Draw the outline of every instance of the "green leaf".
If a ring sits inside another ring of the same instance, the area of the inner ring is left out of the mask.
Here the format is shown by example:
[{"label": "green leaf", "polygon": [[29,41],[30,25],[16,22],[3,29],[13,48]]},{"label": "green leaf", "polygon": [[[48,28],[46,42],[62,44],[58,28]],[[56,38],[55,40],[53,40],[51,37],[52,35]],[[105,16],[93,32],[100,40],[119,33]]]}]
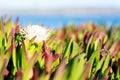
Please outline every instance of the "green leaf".
[{"label": "green leaf", "polygon": [[94,51],[97,50],[98,47],[100,43],[98,42],[101,42],[97,39],[94,43]]},{"label": "green leaf", "polygon": [[84,70],[85,65],[85,61],[84,57],[85,59],[85,54],[84,53],[82,54],[78,56],[77,56],[72,65],[71,73],[69,79],[70,80],[80,80],[80,76],[81,77]]},{"label": "green leaf", "polygon": [[120,50],[117,54],[116,59],[117,63],[120,57]]},{"label": "green leaf", "polygon": [[9,35],[12,27],[13,28],[16,26],[11,22],[13,21],[9,20],[5,23],[4,29],[5,27],[5,31],[7,38]]},{"label": "green leaf", "polygon": [[16,57],[16,48],[13,49],[12,58],[14,69],[13,74],[14,76],[17,71],[17,70]]},{"label": "green leaf", "polygon": [[90,44],[91,46],[93,36],[91,36],[88,42],[86,50],[87,58],[88,59],[89,59],[92,53],[91,52],[91,48]]},{"label": "green leaf", "polygon": [[1,48],[5,45],[2,45],[2,43],[4,39],[4,38],[1,31],[0,32],[0,45],[1,43],[0,48]]},{"label": "green leaf", "polygon": [[72,52],[70,57],[72,58],[75,57],[79,52],[80,54],[80,48],[76,42],[73,42],[72,45]]},{"label": "green leaf", "polygon": [[95,75],[97,71],[102,68],[103,63],[105,59],[104,56],[97,64],[95,71]]},{"label": "green leaf", "polygon": [[71,39],[67,41],[69,42],[67,42],[65,50],[63,54],[62,59],[66,58],[64,57],[69,57],[71,49],[72,40]]},{"label": "green leaf", "polygon": [[44,65],[44,59],[42,53],[43,52],[39,52],[37,60],[39,64],[41,69],[43,69]]},{"label": "green leaf", "polygon": [[27,57],[29,57],[27,55],[31,53],[27,53],[27,50],[26,45],[29,45],[29,41],[28,43],[26,42],[25,44],[25,42],[22,38],[22,46],[19,47],[19,58],[21,65],[21,66],[23,70],[26,66],[28,61]]},{"label": "green leaf", "polygon": [[104,74],[105,70],[108,68],[110,59],[110,55],[108,54],[106,57],[105,61],[103,65],[101,73]]},{"label": "green leaf", "polygon": [[104,45],[108,39],[108,35],[105,35],[103,42]]},{"label": "green leaf", "polygon": [[[96,65],[97,64],[100,57],[100,51],[98,50],[94,52],[93,52],[89,60],[90,64],[91,62],[90,69],[88,77],[89,79],[92,73],[93,65]],[[97,63],[94,63],[95,62]]]},{"label": "green leaf", "polygon": [[31,76],[28,76],[31,74],[29,74],[33,67],[36,61],[38,54],[39,53],[35,53],[27,64],[25,68],[24,69],[23,76],[23,80],[29,80]]}]

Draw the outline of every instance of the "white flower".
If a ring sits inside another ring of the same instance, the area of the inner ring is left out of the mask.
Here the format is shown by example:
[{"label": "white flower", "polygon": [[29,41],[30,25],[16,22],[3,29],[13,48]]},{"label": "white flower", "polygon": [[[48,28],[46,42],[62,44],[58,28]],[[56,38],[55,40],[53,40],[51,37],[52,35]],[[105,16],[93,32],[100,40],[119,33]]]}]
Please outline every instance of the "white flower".
[{"label": "white flower", "polygon": [[34,38],[34,42],[38,43],[44,41],[42,40],[47,40],[51,32],[50,30],[44,27],[37,25],[31,25],[27,26],[27,27],[23,29],[23,31],[25,34],[25,38],[29,39],[30,40]]}]

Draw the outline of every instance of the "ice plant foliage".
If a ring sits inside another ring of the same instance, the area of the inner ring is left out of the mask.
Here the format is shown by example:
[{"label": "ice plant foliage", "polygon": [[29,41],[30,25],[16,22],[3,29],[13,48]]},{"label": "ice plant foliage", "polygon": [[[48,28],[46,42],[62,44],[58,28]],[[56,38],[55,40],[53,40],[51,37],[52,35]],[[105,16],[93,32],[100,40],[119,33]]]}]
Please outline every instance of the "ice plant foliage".
[{"label": "ice plant foliage", "polygon": [[[74,25],[53,31],[51,36],[50,37],[51,32],[50,30],[44,27],[37,25],[30,25],[24,28],[20,26],[18,19],[17,19],[15,24],[13,24],[11,20],[8,20],[8,21],[1,17],[0,22],[0,80],[120,80],[120,39],[119,35],[120,31],[120,27],[114,27],[110,29],[106,27],[102,27],[99,25],[95,25],[92,23],[86,23],[85,25],[81,25],[81,27],[78,27]],[[40,44],[35,44],[38,43]]]},{"label": "ice plant foliage", "polygon": [[26,27],[22,29],[24,30],[22,30],[25,34],[25,38],[29,40],[32,40],[32,38],[34,42],[38,43],[44,41],[42,40],[46,41],[48,38],[51,32],[50,29],[48,29],[42,26],[38,25],[29,25]]}]

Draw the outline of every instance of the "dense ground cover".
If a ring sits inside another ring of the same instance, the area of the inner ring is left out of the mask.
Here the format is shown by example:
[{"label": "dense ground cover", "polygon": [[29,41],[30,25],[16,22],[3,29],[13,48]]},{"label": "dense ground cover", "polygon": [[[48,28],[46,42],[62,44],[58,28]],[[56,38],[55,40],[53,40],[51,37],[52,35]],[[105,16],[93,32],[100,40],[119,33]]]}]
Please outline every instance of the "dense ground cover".
[{"label": "dense ground cover", "polygon": [[13,24],[11,20],[0,19],[0,79],[3,80],[34,80],[101,80],[111,80],[120,79],[120,31],[120,27],[116,26],[115,25],[112,29],[106,26],[96,25],[92,23],[88,23],[84,24],[79,27],[75,26],[74,24],[63,28],[52,31],[49,37],[46,41],[42,41],[38,43],[34,42],[35,38],[35,37],[31,40],[28,39],[23,36],[27,35],[21,32],[22,27],[16,19],[16,23]]}]

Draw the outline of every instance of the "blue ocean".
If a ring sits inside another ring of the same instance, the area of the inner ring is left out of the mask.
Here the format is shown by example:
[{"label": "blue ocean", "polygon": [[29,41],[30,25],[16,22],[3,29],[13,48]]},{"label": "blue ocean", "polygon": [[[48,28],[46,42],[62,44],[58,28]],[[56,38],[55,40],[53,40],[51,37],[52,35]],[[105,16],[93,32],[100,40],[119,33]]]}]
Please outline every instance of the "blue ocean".
[{"label": "blue ocean", "polygon": [[96,24],[109,25],[109,27],[111,27],[117,24],[118,25],[120,25],[120,16],[100,16],[102,15],[94,16],[33,16],[27,15],[29,16],[25,15],[27,16],[12,16],[13,23],[14,22],[15,22],[17,17],[19,17],[19,21],[22,26],[25,27],[29,24],[33,24],[35,25],[42,24],[47,27],[49,27],[55,29],[61,27],[63,27],[67,25],[73,24],[73,23],[77,25],[78,26],[79,26],[83,23],[92,22]]}]

